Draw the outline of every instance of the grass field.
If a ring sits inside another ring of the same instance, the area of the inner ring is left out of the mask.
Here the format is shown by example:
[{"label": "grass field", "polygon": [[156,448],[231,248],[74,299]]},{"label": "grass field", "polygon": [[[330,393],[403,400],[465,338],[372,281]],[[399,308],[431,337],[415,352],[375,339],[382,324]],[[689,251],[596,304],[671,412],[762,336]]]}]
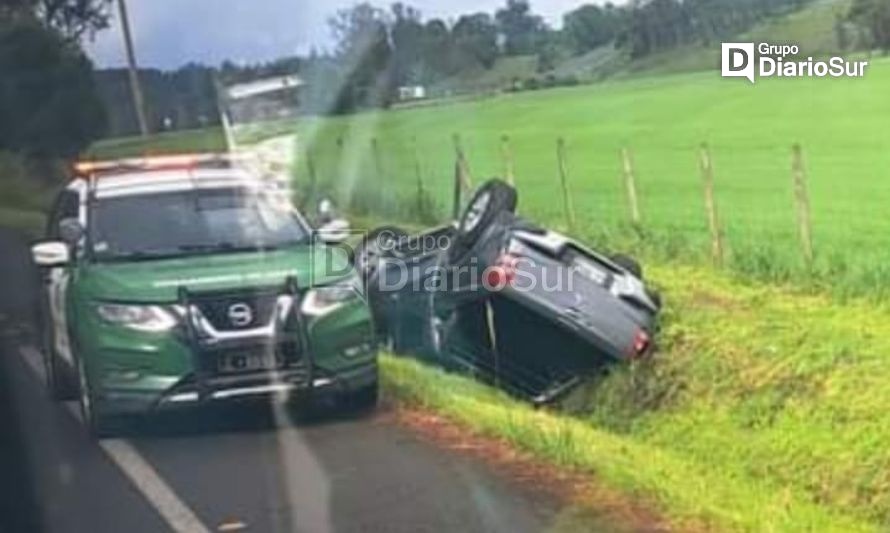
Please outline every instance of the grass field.
[{"label": "grass field", "polygon": [[[890,60],[875,59],[865,79],[765,79],[752,86],[743,80],[724,80],[712,71],[610,82],[588,86],[509,95],[447,105],[366,113],[354,116],[303,120],[299,125],[302,154],[311,153],[320,186],[357,211],[403,215],[404,206],[414,204],[418,173],[444,216],[450,203],[454,161],[452,134],[460,134],[475,182],[503,173],[500,136],[510,135],[523,214],[563,229],[566,225],[558,182],[555,140],[562,135],[567,141],[569,182],[579,221],[578,234],[607,246],[629,248],[644,256],[696,264],[707,258],[708,236],[697,150],[702,141],[710,144],[714,158],[717,202],[733,270],[761,279],[802,284],[840,293],[884,297],[890,293],[890,254],[885,247],[889,226],[883,210],[890,199],[890,129],[885,126],[890,110]],[[104,158],[148,151],[219,149],[224,145],[219,130],[102,142],[91,153]],[[792,193],[790,147],[799,141],[804,147],[812,208],[816,261],[810,267],[801,259]],[[619,155],[621,147],[631,148],[634,157],[642,212],[642,231],[630,230]],[[297,184],[305,191],[309,180],[307,158],[302,157],[295,168]],[[372,155],[372,139],[378,139],[379,157]]]},{"label": "grass field", "polygon": [[[649,245],[677,255],[705,253],[708,234],[696,148],[704,141],[711,145],[715,165],[717,202],[735,269],[780,281],[809,279],[842,291],[863,293],[890,288],[885,207],[890,199],[890,128],[885,127],[890,110],[890,61],[876,60],[865,79],[769,79],[752,86],[743,80],[723,80],[714,72],[667,76],[505,96],[448,106],[369,113],[347,117],[303,121],[300,126],[302,143],[312,153],[318,179],[329,184],[341,200],[368,204],[415,192],[418,166],[425,186],[445,207],[450,199],[454,161],[451,134],[460,133],[475,181],[504,173],[499,140],[505,134],[511,137],[522,213],[557,226],[566,225],[559,192],[555,144],[560,135],[567,140],[569,181],[582,235],[599,238],[612,235],[628,218],[618,153],[623,146],[634,151],[643,222]],[[790,147],[799,142],[805,147],[817,257],[813,269],[805,268],[799,252],[792,194]],[[298,166],[298,184],[308,182],[306,164]],[[380,157],[371,154],[371,141],[377,138]],[[343,137],[345,147],[341,152],[335,139]]]},{"label": "grass field", "polygon": [[384,377],[389,393],[438,411],[477,431],[505,439],[517,447],[558,464],[593,474],[599,481],[633,494],[680,520],[693,519],[719,530],[748,531],[880,531],[890,527],[890,453],[886,446],[890,424],[890,397],[886,385],[890,379],[889,342],[883,332],[890,317],[890,309],[857,303],[839,305],[826,298],[800,295],[781,289],[748,284],[700,268],[650,268],[650,277],[662,288],[668,306],[658,359],[610,375],[571,399],[571,415],[535,411],[486,388],[401,359],[384,360]]}]

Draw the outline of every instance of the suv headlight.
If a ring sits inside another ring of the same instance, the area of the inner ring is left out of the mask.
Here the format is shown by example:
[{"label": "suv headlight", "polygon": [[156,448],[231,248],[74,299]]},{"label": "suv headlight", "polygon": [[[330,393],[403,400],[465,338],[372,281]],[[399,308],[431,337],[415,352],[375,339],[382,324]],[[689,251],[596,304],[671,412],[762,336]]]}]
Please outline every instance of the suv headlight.
[{"label": "suv headlight", "polygon": [[110,324],[125,327],[139,331],[157,333],[172,330],[177,324],[177,319],[171,312],[159,305],[132,305],[103,303],[96,306],[97,313],[101,319]]},{"label": "suv headlight", "polygon": [[327,314],[348,303],[359,297],[359,293],[356,286],[355,280],[350,280],[327,286],[317,287],[308,291],[305,296],[301,306],[302,313],[309,316],[319,316]]}]

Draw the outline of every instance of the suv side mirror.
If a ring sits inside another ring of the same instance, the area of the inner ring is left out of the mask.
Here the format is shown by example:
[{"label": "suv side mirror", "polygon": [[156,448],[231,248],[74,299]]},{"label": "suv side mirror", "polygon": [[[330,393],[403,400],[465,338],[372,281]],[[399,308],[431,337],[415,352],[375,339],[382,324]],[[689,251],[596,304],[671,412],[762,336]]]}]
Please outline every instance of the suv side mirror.
[{"label": "suv side mirror", "polygon": [[49,241],[35,244],[32,248],[32,258],[35,264],[40,267],[48,268],[64,266],[70,262],[70,248],[66,243],[58,241]]},{"label": "suv side mirror", "polygon": [[336,209],[332,201],[327,198],[323,198],[319,203],[317,207],[317,222],[322,227],[332,222],[337,218]]},{"label": "suv side mirror", "polygon": [[59,235],[64,243],[72,247],[77,245],[83,237],[85,232],[83,227],[77,218],[64,218],[59,223]]},{"label": "suv side mirror", "polygon": [[341,218],[337,218],[326,223],[317,229],[317,237],[323,242],[329,244],[338,244],[343,242],[349,237],[350,231],[350,225],[348,221]]}]

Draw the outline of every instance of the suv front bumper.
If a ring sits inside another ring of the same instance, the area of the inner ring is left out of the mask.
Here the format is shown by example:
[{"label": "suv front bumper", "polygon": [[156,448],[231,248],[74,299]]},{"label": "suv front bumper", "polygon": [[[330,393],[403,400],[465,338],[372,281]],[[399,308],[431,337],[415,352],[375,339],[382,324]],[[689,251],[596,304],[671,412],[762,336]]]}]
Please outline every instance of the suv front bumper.
[{"label": "suv front bumper", "polygon": [[331,373],[316,367],[310,382],[305,371],[264,372],[206,379],[200,388],[192,374],[180,379],[159,377],[146,378],[144,383],[151,388],[106,388],[96,402],[104,414],[148,414],[203,405],[231,402],[272,400],[281,401],[335,397],[372,386],[378,381],[377,358]]}]

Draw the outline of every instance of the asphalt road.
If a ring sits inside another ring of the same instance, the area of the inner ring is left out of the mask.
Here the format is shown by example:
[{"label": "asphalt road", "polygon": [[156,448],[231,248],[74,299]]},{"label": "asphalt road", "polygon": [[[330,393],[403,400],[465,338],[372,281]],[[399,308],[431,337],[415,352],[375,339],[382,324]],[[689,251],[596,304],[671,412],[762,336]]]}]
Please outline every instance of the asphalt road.
[{"label": "asphalt road", "polygon": [[276,409],[263,406],[197,412],[160,419],[121,438],[96,443],[88,437],[72,405],[51,403],[40,381],[39,356],[30,323],[33,316],[34,277],[24,241],[0,229],[0,411],[0,531],[102,532],[223,531],[277,532],[282,531],[458,531],[515,532],[548,530],[562,522],[564,510],[556,499],[491,468],[480,460],[442,449],[382,416],[348,418],[336,413],[295,422]]}]

